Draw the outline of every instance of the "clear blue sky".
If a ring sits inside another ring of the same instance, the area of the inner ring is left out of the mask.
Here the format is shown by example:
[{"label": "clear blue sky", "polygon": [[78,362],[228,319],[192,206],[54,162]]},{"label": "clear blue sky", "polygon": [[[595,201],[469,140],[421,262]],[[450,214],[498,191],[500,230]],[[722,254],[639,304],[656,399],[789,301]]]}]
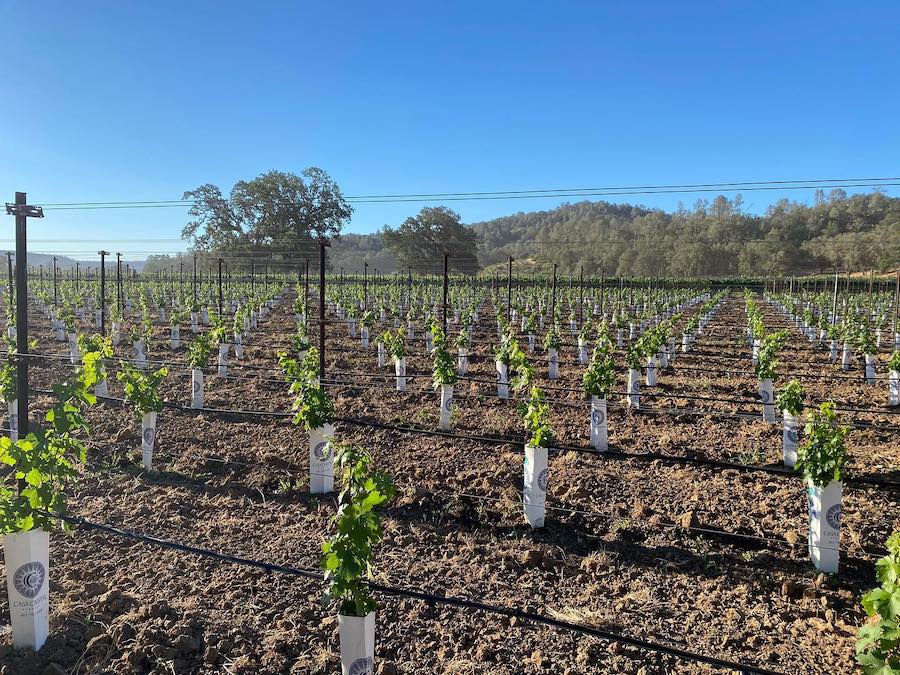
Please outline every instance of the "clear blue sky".
[{"label": "clear blue sky", "polygon": [[[31,202],[180,199],[183,191],[210,181],[228,190],[234,181],[274,169],[298,172],[311,164],[329,171],[347,195],[900,175],[900,3],[894,2],[539,2],[145,2],[0,0],[0,73],[5,95],[0,111],[0,201],[12,200],[14,190],[27,190]],[[33,251],[96,251],[100,244],[134,254],[178,249],[184,209],[54,212],[32,225]],[[452,202],[466,223],[525,210],[552,208],[561,199]],[[359,205],[348,231],[366,233],[415,213],[421,204]],[[695,195],[634,198],[630,200],[665,208],[694,203]],[[746,205],[758,212],[785,193],[744,193]],[[787,195],[808,202],[811,191]],[[36,241],[84,238],[84,243]],[[148,243],[119,241],[131,238],[160,239]]]}]

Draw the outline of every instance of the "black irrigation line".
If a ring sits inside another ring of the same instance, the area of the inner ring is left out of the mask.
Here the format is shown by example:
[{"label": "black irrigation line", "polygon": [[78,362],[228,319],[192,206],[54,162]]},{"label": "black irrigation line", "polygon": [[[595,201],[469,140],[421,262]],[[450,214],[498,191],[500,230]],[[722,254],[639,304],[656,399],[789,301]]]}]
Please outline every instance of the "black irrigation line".
[{"label": "black irrigation line", "polygon": [[[220,380],[230,380],[285,385],[286,381],[282,379],[236,374],[220,375],[215,372],[219,366],[215,363],[198,368],[207,376]],[[171,370],[177,370],[181,372],[191,372],[194,368],[185,362],[171,362],[148,359],[146,363],[148,367],[165,366]],[[119,361],[131,364],[136,364],[137,360],[112,357],[114,358],[106,359],[105,367],[111,371],[117,370]],[[241,363],[229,362],[226,366],[229,371],[249,367]],[[26,357],[53,359],[44,355],[26,354]],[[256,370],[265,370],[278,371],[278,367],[261,367]],[[59,363],[58,365],[71,368],[77,364],[67,363]],[[69,360],[69,356],[63,356],[59,361]]]},{"label": "black irrigation line", "polygon": [[[809,373],[799,372],[776,372],[776,376],[783,378],[802,379],[810,379],[834,381],[849,380],[860,383],[865,382],[865,376],[861,370],[859,375],[846,375]],[[716,373],[730,375],[756,376],[752,370],[743,370],[728,368],[706,368],[690,366],[684,366],[679,363],[675,363],[673,359],[670,359],[670,365],[681,370],[690,371]],[[889,380],[889,376],[876,375],[874,379],[886,381]],[[690,354],[690,352],[686,353],[682,353],[682,357]]]},{"label": "black irrigation line", "polygon": [[[443,605],[500,615],[542,625],[554,627],[675,657],[684,660],[760,675],[781,675],[776,672],[749,665],[712,657],[590,626],[574,623],[528,611],[451,596],[440,595],[414,589],[401,588],[373,582],[367,582],[369,589],[391,597],[402,597],[424,601],[430,605]],[[89,531],[94,531],[185,553],[263,570],[269,573],[279,573],[308,579],[323,580],[321,572],[246,558],[155,537],[133,531],[93,522],[80,517],[43,512],[48,516]]]},{"label": "black irrigation line", "polygon": [[[674,464],[683,463],[696,464],[724,470],[735,470],[743,472],[758,472],[790,478],[803,478],[800,474],[785,467],[750,465],[706,458],[690,457],[682,457],[653,452],[629,452],[611,449],[603,451],[583,446],[569,445],[557,445],[552,449],[558,453],[571,451],[600,458],[647,461],[661,461]],[[359,426],[421,435],[450,438],[503,445],[512,445],[525,446],[525,441],[520,438],[465,434],[457,432],[426,429],[415,427],[394,425],[355,418],[337,417],[336,421]],[[900,488],[900,481],[883,480],[873,477],[848,477],[844,479],[844,484],[870,485],[893,488]]]},{"label": "black irrigation line", "polygon": [[[551,505],[545,505],[545,510],[584,516],[595,517],[618,523],[640,523],[648,527],[689,532],[721,538],[751,541],[773,547],[793,549],[796,544],[770,534],[765,536],[739,533],[699,526],[685,526],[672,522],[653,522],[649,519],[630,516],[621,516],[610,512]],[[261,462],[247,463],[212,457],[198,456],[199,460],[233,465],[245,468],[263,468],[282,472],[297,476],[330,476],[334,475],[301,470],[291,467],[271,467]],[[429,494],[444,497],[453,497],[500,503],[506,502],[505,498],[488,495],[480,495],[450,491],[428,490]],[[876,553],[862,549],[856,553],[846,548],[835,548],[819,546],[820,551],[836,551],[850,555],[854,555],[876,560],[884,556],[884,552]],[[524,505],[524,496],[522,490],[517,490],[520,505]],[[415,485],[395,486],[399,489],[405,487],[413,488]],[[157,482],[161,485],[173,485],[168,482]],[[94,445],[97,450],[101,446]]]},{"label": "black irrigation line", "polygon": [[[721,538],[753,541],[775,547],[793,549],[799,542],[793,544],[784,539],[775,537],[771,535],[764,536],[730,532],[713,528],[696,526],[685,526],[672,522],[652,522],[648,519],[618,515],[614,513],[545,504],[545,510],[591,517],[597,517],[618,523],[640,523],[645,526],[669,530],[678,530]],[[499,503],[504,502],[504,498],[485,495],[480,495],[443,491],[428,491],[432,494],[447,497],[459,497]],[[862,549],[856,553],[846,548],[837,548],[818,546],[819,551],[832,551],[864,557],[873,560],[877,560],[884,556],[884,552],[876,553]],[[517,490],[520,503],[524,506],[524,495],[521,490]]]},{"label": "black irrigation line", "polygon": [[[759,413],[724,411],[714,411],[694,410],[683,408],[652,408],[642,407],[639,412],[653,414],[690,415],[702,417],[719,417],[729,419],[738,419],[750,421],[757,421],[761,419]],[[878,432],[892,433],[898,431],[892,426],[882,426],[865,422],[849,422],[844,425],[857,429],[866,429]],[[607,406],[613,408],[628,408],[627,404],[608,403]]]},{"label": "black irrigation line", "polygon": [[[355,371],[330,371],[331,377],[327,377],[323,385],[363,389],[368,388],[383,388],[387,389],[386,385],[364,384],[335,379],[337,376],[378,378],[389,380],[398,376],[390,373],[371,373]],[[758,405],[762,403],[760,399],[732,399],[665,392],[650,392],[643,389],[638,396],[649,398],[665,398],[706,401],[742,405]],[[276,378],[261,378],[231,374],[222,376],[210,373],[218,367],[214,364],[200,368],[207,374],[218,379],[276,384],[284,384],[285,380]],[[845,412],[876,415],[900,415],[900,410],[880,409],[867,409],[842,406],[834,408],[839,412]],[[166,365],[186,372],[192,370],[188,363],[153,360],[147,359],[147,366]],[[496,399],[507,400],[495,394],[455,392],[456,396],[462,397],[479,398],[485,400]],[[70,360],[68,355],[24,354],[30,358],[64,361]],[[543,384],[541,389],[582,394],[582,389]],[[488,384],[497,384],[495,379],[460,376],[458,381]],[[250,367],[260,370],[278,371],[278,367],[254,366],[230,363],[227,367],[236,369]],[[548,401],[555,404],[580,407],[589,401],[577,402],[557,398]],[[433,377],[428,373],[409,373],[401,377],[412,379]],[[850,423],[850,426],[887,430],[889,429],[870,424]],[[627,397],[631,393],[626,391],[610,391],[611,395]],[[432,393],[429,389],[407,390],[411,393]],[[121,361],[136,364],[134,359],[113,359],[109,362]],[[64,363],[67,368],[76,364]]]},{"label": "black irrigation line", "polygon": [[[686,414],[701,416],[733,418],[748,420],[760,420],[760,413],[692,410],[681,408],[651,408],[641,407],[640,412],[670,414],[675,415]],[[384,384],[367,383],[363,384],[338,379],[326,378],[322,386],[363,390],[370,389],[381,389],[387,391],[395,391]],[[517,401],[515,396],[503,398],[497,394],[477,393],[454,391],[454,397],[479,399],[485,400]],[[545,399],[548,404],[577,408],[581,409],[590,404],[588,400],[575,401],[567,399],[549,398]],[[893,432],[898,430],[891,426],[880,426],[875,424],[863,422],[850,422],[845,425],[855,428],[886,432]],[[400,393],[425,394],[430,395],[436,392],[432,389],[419,388],[413,389],[409,387],[402,391],[396,390]],[[613,408],[635,409],[625,404],[619,404],[608,401],[606,406]],[[381,377],[392,378],[397,376],[385,374]],[[621,393],[623,399],[629,394]]]},{"label": "black irrigation line", "polygon": [[[390,373],[369,373],[349,371],[331,371],[331,376],[322,381],[324,386],[330,386],[361,389],[383,388],[388,390],[387,381],[398,376]],[[637,395],[648,398],[664,398],[705,401],[743,405],[761,405],[761,400],[731,399],[664,392],[649,392],[644,389]],[[208,374],[218,379],[285,385],[284,379],[254,377],[250,376]],[[836,411],[878,415],[900,415],[900,410],[879,410],[844,407],[835,407]],[[490,400],[494,399],[509,400],[496,394],[476,393],[457,391],[454,396]],[[349,376],[385,379],[384,384],[361,383],[338,379]],[[574,407],[582,407],[590,401],[575,401],[553,398],[547,401],[559,405]],[[192,370],[188,365],[180,362],[147,361],[148,365],[168,364],[185,372]],[[548,391],[558,391],[582,394],[582,389],[548,385],[541,386]],[[489,384],[496,384],[496,380],[461,376],[458,381]],[[868,423],[850,423],[851,427],[866,428],[888,431],[890,427],[882,427]],[[431,388],[405,389],[402,393],[427,394],[434,393]],[[424,378],[429,379],[433,376],[428,373],[411,373],[401,376],[409,379]],[[610,391],[610,395],[626,397],[631,396],[629,391]],[[28,354],[37,358],[56,358],[56,355],[44,356]],[[208,372],[217,369],[216,365],[204,366]],[[229,368],[240,368],[242,365],[228,365]],[[59,360],[66,360],[70,357],[60,355]],[[71,367],[75,364],[65,363],[65,367]],[[120,359],[132,363],[137,361]],[[278,368],[265,368],[274,371]]]},{"label": "black irrigation line", "polygon": [[[590,447],[570,445],[558,445],[554,450],[576,452],[603,458],[644,461],[662,461],[675,464],[682,463],[701,465],[724,470],[735,470],[743,472],[758,472],[785,477],[800,477],[796,473],[784,467],[751,465],[699,457],[682,457],[650,452],[634,453],[617,450],[600,451]],[[364,427],[436,437],[441,437],[503,445],[526,445],[521,438],[479,435],[395,425],[369,420],[337,416],[334,421]],[[205,407],[197,408],[163,401],[163,408],[194,414],[210,414],[256,418],[293,419],[296,413],[279,411],[261,411]],[[844,478],[845,485],[868,485],[889,488],[900,488],[900,482],[864,476]],[[125,399],[110,396],[97,398],[123,407],[126,403]],[[53,395],[53,390],[30,388],[31,393],[46,395]],[[642,409],[642,412],[669,414],[662,410],[657,411]],[[694,412],[677,410],[670,414],[690,414]],[[612,403],[610,407],[627,407]]]},{"label": "black irrigation line", "polygon": [[[699,534],[763,543],[767,545],[791,549],[796,545],[772,535],[752,535],[696,526],[685,526],[674,523],[659,522],[655,523],[647,519],[623,516],[607,512],[550,505],[545,505],[547,510],[578,515],[597,517],[616,522],[638,522],[650,527],[656,527],[664,529],[678,529]],[[221,458],[198,455],[196,459],[248,468],[264,467],[268,471],[274,470],[297,476],[330,476],[334,474],[322,474],[291,467],[273,467],[262,462],[238,462]],[[505,501],[502,497],[446,491],[428,490],[432,494],[447,497],[456,497],[501,503]],[[857,553],[845,548],[818,547],[823,550],[837,551],[852,555],[860,555],[873,559],[880,558],[884,553],[874,553],[863,550]],[[177,459],[172,455],[156,452],[160,458],[167,458],[171,461]],[[522,491],[517,489],[520,503],[524,504]],[[96,449],[103,449],[100,445],[90,442],[90,445]],[[117,467],[101,464],[104,469],[115,468],[122,471]],[[176,485],[180,483],[165,482],[157,484]]]},{"label": "black irrigation line", "polygon": [[[735,399],[663,392],[649,392],[644,389],[645,385],[641,384],[642,388],[638,395],[642,397],[655,398],[668,398],[690,400],[696,400],[744,405],[762,405],[762,399]],[[900,410],[882,409],[866,409],[836,406],[835,410],[841,412],[852,412],[866,414],[900,415]],[[350,371],[334,371],[328,374],[335,375],[358,376],[374,378],[379,377],[385,379],[397,378],[396,374],[388,373],[370,373]],[[557,386],[553,385],[541,385],[541,389],[549,391],[559,391],[583,394],[583,390],[579,388]],[[489,384],[497,384],[496,380],[485,378],[476,378],[465,376],[459,376],[459,381]],[[409,373],[399,377],[414,378],[432,378],[430,373]],[[612,390],[608,394],[626,397],[632,394],[627,391]],[[354,387],[357,383],[339,382],[347,386]],[[662,374],[666,369],[659,369]],[[359,386],[373,386],[368,384]],[[333,384],[339,383],[336,379]]]},{"label": "black irrigation line", "polygon": [[[610,512],[551,505],[545,505],[545,510],[591,517],[597,517],[616,523],[639,523],[647,527],[669,530],[677,530],[720,538],[748,541],[773,547],[792,549],[798,544],[770,535],[756,535],[732,532],[713,528],[696,526],[685,526],[672,522],[653,522],[649,519],[629,516],[621,516]],[[268,471],[274,470],[296,476],[331,476],[335,475],[301,470],[291,467],[272,467],[259,462],[250,463],[234,461],[212,457],[198,456],[197,459],[248,468],[264,467]],[[429,494],[444,497],[454,497],[498,503],[506,502],[505,498],[488,495],[480,495],[450,491],[428,490]],[[861,549],[858,553],[846,548],[835,548],[819,546],[819,550],[834,551],[875,560],[879,559],[884,553],[874,553]],[[182,485],[188,482],[152,481],[158,485]],[[517,490],[520,505],[524,506],[524,496],[522,490]],[[112,468],[124,472],[117,467],[101,464],[101,468],[108,470]],[[102,447],[92,443],[92,447],[98,450]],[[171,455],[167,455],[169,461],[176,459]],[[264,500],[266,499],[261,490],[257,488]],[[166,457],[163,453],[157,453],[161,458]],[[398,489],[405,487],[415,487],[397,485]]]},{"label": "black irrigation line", "polygon": [[[27,358],[41,360],[66,362],[70,360],[70,353],[44,353],[30,352],[25,354],[13,354],[17,358]],[[279,366],[268,366],[231,361],[227,364],[229,368],[254,370],[259,371],[280,371]],[[162,366],[183,368],[189,366],[188,361],[175,361],[155,359],[147,357],[146,362],[147,366]],[[125,362],[131,364],[138,364],[137,360],[129,358],[114,356],[104,360],[106,366],[119,362]],[[217,368],[217,364],[214,363],[203,368]],[[9,352],[0,351],[0,356],[9,356]],[[64,363],[61,365],[76,365],[69,363]]]},{"label": "black irrigation line", "polygon": [[[683,365],[673,357],[669,362],[669,368],[676,368],[689,371],[747,375],[753,374],[749,371],[730,370],[726,368],[718,369],[701,368]],[[231,361],[227,364],[229,368],[261,371],[280,372],[279,367]],[[70,359],[70,355],[65,353],[43,353],[31,352],[20,356],[26,358],[65,361]],[[808,377],[833,380],[840,379],[862,381],[855,376],[819,375],[800,373],[777,373],[783,377]],[[187,361],[174,361],[148,358],[146,362],[149,366],[163,366],[186,369],[190,369]],[[369,377],[388,375],[358,371],[338,371],[339,374]],[[370,356],[375,355],[374,351],[329,348],[328,352],[354,352],[363,353]],[[465,357],[470,361],[492,358],[491,354],[469,354]],[[473,378],[461,375],[460,380],[475,382],[491,383],[495,380]],[[760,403],[760,399],[744,401],[715,399],[720,402],[741,403]],[[136,360],[113,356],[107,362],[120,361],[136,364]],[[555,389],[575,392],[581,389],[556,387],[547,384],[544,389]],[[430,375],[419,373],[410,373],[405,377],[430,377]],[[577,361],[559,361],[560,364],[586,365]],[[846,412],[869,412],[861,409],[841,408]],[[626,372],[628,368],[616,365],[616,371]],[[875,380],[888,380],[887,376],[876,375]],[[0,356],[9,356],[8,352],[0,350]],[[216,363],[204,368],[217,368]],[[681,353],[682,359],[691,353]],[[663,373],[666,369],[660,368],[658,372]],[[688,394],[679,398],[691,398]],[[881,412],[872,411],[872,414],[882,414]],[[892,414],[890,410],[883,414]],[[648,397],[654,394],[647,392]]]},{"label": "black irrigation line", "polygon": [[[385,384],[376,384],[372,383],[362,384],[353,383],[348,381],[334,380],[323,382],[323,386],[328,386],[345,389],[368,390],[366,389],[389,391],[396,391]],[[517,402],[518,398],[514,396],[504,398],[495,393],[479,393],[455,391],[454,398],[460,398],[480,400],[496,400]],[[547,398],[545,402],[558,406],[582,409],[589,403],[555,398]],[[395,390],[399,393],[407,393],[421,395],[435,395],[435,390],[423,388],[407,388],[403,391]]]},{"label": "black irrigation line", "polygon": [[[736,412],[691,410],[680,408],[645,408],[640,408],[641,412],[653,414],[688,415],[703,417],[717,417],[729,419],[759,420],[759,413],[746,413]],[[257,416],[294,417],[293,413],[274,411],[253,411],[236,409],[196,408],[165,402],[164,407],[181,410],[218,412],[224,414]],[[326,386],[364,390],[377,388],[389,390],[387,386],[372,384],[362,384],[327,378],[321,383]],[[455,397],[485,400],[516,401],[515,397],[502,398],[497,394],[454,392]],[[878,432],[892,432],[896,429],[863,422],[852,422],[847,425],[857,429],[866,429]],[[553,398],[547,401],[553,405],[581,409],[590,403],[589,401],[573,401]],[[223,376],[227,379],[257,382],[261,381],[284,384],[283,380],[263,380],[233,376]],[[433,395],[433,389],[407,389],[400,393]],[[632,406],[608,401],[608,408],[633,410]],[[103,400],[124,403],[124,399],[109,397],[102,397]],[[36,393],[53,394],[51,390],[32,389]],[[391,378],[396,376],[384,374],[384,378]],[[217,380],[224,377],[216,375]]]},{"label": "black irrigation line", "polygon": [[[800,373],[778,373],[786,377],[804,377],[837,380],[841,379],[855,380],[859,377],[851,375]],[[345,353],[354,353],[370,355],[375,350],[371,348],[329,347],[328,352]],[[268,331],[253,328],[252,335],[284,335],[282,330]],[[473,352],[466,356],[471,360],[490,359],[492,354],[479,354]],[[749,356],[731,356],[717,353],[712,356],[729,360],[744,360]],[[563,365],[584,365],[577,359],[559,359],[558,364]],[[798,361],[806,365],[821,366],[831,365],[835,362],[826,363],[818,361]],[[679,352],[684,356],[706,356],[701,351]],[[709,369],[709,372],[745,372],[750,375],[752,371],[734,371],[727,369]],[[472,344],[491,345],[495,344],[495,340],[476,341],[472,340]],[[193,342],[193,338],[182,337],[178,338],[183,345]],[[261,348],[266,346],[255,344],[244,344],[245,347]],[[876,374],[875,380],[888,380],[887,376]],[[865,377],[860,363],[856,370],[860,372],[860,377]],[[542,350],[539,354],[531,353],[536,356],[547,356]],[[579,349],[575,344],[569,345],[564,342],[574,350]],[[424,342],[424,338],[413,338],[420,342]],[[701,370],[700,368],[693,368],[683,367],[684,369]],[[705,341],[700,346],[701,348],[708,345]],[[161,338],[164,343],[167,338]],[[884,353],[891,353],[890,349]],[[422,352],[427,355],[427,350]],[[155,363],[163,363],[161,360]],[[375,338],[371,338],[373,342]]]}]

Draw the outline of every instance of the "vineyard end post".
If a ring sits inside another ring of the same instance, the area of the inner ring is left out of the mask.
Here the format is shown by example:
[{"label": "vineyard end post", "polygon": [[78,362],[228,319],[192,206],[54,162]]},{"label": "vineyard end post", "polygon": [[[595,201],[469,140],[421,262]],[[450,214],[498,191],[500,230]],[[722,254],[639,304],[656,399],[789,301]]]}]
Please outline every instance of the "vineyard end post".
[{"label": "vineyard end post", "polygon": [[104,250],[100,250],[99,253],[101,261],[100,277],[101,287],[101,305],[100,309],[101,315],[101,335],[105,335],[106,300],[106,290],[105,257],[110,253]]}]

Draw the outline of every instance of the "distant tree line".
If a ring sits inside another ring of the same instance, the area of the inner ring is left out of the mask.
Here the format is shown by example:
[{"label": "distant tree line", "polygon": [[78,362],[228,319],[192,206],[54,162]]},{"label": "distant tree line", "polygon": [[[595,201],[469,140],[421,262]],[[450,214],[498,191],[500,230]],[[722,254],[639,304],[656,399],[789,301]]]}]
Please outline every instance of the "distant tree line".
[{"label": "distant tree line", "polygon": [[299,175],[274,171],[235,184],[226,197],[218,187],[208,184],[185,193],[185,198],[195,199],[182,235],[192,246],[187,257],[154,256],[147,261],[146,271],[177,269],[182,262],[187,270],[195,252],[206,268],[219,255],[227,255],[234,268],[254,258],[277,261],[289,269],[310,258],[316,267],[320,238],[331,242],[327,257],[331,270],[361,271],[367,262],[370,270],[388,273],[395,271],[439,272],[446,251],[453,272],[472,273],[514,257],[522,265],[543,269],[555,262],[562,273],[574,273],[583,267],[586,274],[686,277],[706,276],[763,275],[873,269],[884,272],[900,265],[900,200],[877,191],[849,196],[844,190],[818,191],[812,205],[781,199],[760,216],[746,211],[741,196],[698,200],[690,210],[682,206],[671,212],[634,205],[587,201],[465,225],[457,213],[446,207],[427,207],[397,225],[369,235],[341,234],[353,211],[337,184],[320,168],[308,168]]},{"label": "distant tree line", "polygon": [[761,216],[745,212],[741,197],[697,201],[691,210],[682,207],[671,213],[643,207],[596,202],[568,203],[550,211],[521,213],[471,225],[479,235],[479,255],[482,265],[500,262],[508,256],[531,261],[540,266],[553,261],[568,273],[583,267],[588,274],[668,276],[755,275],[838,270],[888,270],[900,264],[900,200],[878,192],[849,196],[842,190],[833,190],[827,195],[818,191],[812,206],[786,200],[776,202]]}]

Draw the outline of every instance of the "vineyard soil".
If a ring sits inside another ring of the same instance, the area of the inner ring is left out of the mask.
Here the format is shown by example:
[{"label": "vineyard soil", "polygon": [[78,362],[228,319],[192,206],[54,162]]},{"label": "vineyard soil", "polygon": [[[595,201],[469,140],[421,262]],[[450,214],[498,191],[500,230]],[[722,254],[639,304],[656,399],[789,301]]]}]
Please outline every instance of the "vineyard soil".
[{"label": "vineyard soil", "polygon": [[[588,402],[576,391],[582,377],[573,335],[565,334],[559,380],[549,382],[543,354],[533,356],[552,406],[554,427],[567,450],[551,453],[546,528],[532,532],[524,523],[521,504],[522,445],[337,423],[338,437],[365,446],[398,483],[399,495],[385,510],[385,536],[377,556],[377,581],[523,609],[787,673],[851,673],[857,627],[864,619],[858,597],[874,583],[873,559],[892,530],[900,529],[900,488],[850,483],[845,488],[840,576],[817,575],[807,559],[805,486],[798,476],[697,464],[693,457],[771,468],[781,463],[781,426],[762,422],[744,329],[743,299],[734,293],[690,352],[659,373],[659,386],[644,389],[639,412],[623,407],[624,363],[619,349],[617,395],[610,396],[609,448],[638,456],[606,456],[588,451]],[[10,652],[8,637],[0,648],[0,675],[43,675],[54,663],[70,673],[333,673],[339,671],[336,611],[320,602],[322,584],[80,530],[51,537],[51,638],[39,655]],[[71,514],[175,541],[278,564],[316,570],[336,498],[308,495],[308,435],[285,418],[165,409],[159,416],[154,472],[140,470],[140,423],[127,409],[110,402],[90,411],[89,468],[71,491]],[[714,669],[659,654],[503,617],[403,599],[383,598],[377,613],[376,673],[702,673]],[[339,417],[435,431],[440,394],[431,389],[430,358],[420,341],[408,346],[409,391],[395,392],[391,365],[378,372],[374,344],[364,353],[342,324],[329,325],[327,371],[346,384],[329,386]],[[809,399],[882,410],[881,415],[844,413],[846,420],[880,426],[853,430],[850,476],[900,479],[895,416],[888,415],[885,384],[865,386],[858,363],[850,374],[827,362],[827,351],[794,333],[781,359],[783,372],[819,375],[804,381]],[[287,300],[247,340],[243,359],[229,363],[230,379],[207,375],[206,407],[287,412],[291,401],[278,372],[248,366],[274,367],[276,350],[289,348],[294,319]],[[484,316],[476,333],[467,379],[456,384],[451,433],[482,437],[522,437],[514,402],[495,399],[492,318]],[[166,401],[190,406],[190,366],[173,367],[161,390]],[[31,383],[40,389],[63,377],[64,363],[34,363]],[[166,326],[157,326],[157,345],[149,357],[186,364],[184,349],[168,352]],[[40,352],[68,353],[35,314]],[[32,409],[45,410],[50,399],[37,395]],[[767,306],[773,328],[786,321]],[[736,403],[694,399],[690,396],[747,401]],[[111,377],[110,395],[123,395]],[[672,459],[640,458],[650,451]]]}]

